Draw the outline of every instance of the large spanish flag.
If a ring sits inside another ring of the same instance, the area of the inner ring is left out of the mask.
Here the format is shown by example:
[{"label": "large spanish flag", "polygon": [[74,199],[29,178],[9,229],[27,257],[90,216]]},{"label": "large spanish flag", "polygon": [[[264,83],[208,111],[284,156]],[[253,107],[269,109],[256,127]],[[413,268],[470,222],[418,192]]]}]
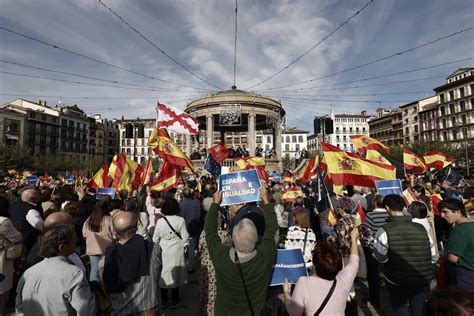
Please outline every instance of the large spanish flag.
[{"label": "large spanish flag", "polygon": [[141,181],[141,185],[144,185],[149,183],[149,182],[153,180],[153,173],[152,162],[152,158],[153,157],[149,156],[146,163],[144,170],[142,174]]},{"label": "large spanish flag", "polygon": [[[143,167],[136,162],[129,158],[124,155],[119,155],[115,163],[114,172],[113,182],[111,187],[116,188],[118,190],[126,190],[130,193],[135,189],[139,187],[143,170]],[[110,167],[109,170],[110,173]]]},{"label": "large spanish flag", "polygon": [[327,171],[330,176],[332,183],[336,185],[356,185],[368,187],[375,187],[374,181],[379,180],[383,180],[396,179],[395,167],[372,161],[363,158],[356,154],[346,152],[336,147],[321,141],[321,146],[324,152],[324,157],[327,164]]},{"label": "large spanish flag", "polygon": [[287,189],[282,191],[283,195],[282,196],[283,201],[288,203],[293,202],[295,201],[297,197],[303,197],[304,195],[300,187],[294,186],[296,187],[291,187]]},{"label": "large spanish flag", "polygon": [[180,175],[181,175],[180,166],[174,165],[167,161],[164,161],[162,165],[159,173],[155,181],[149,183],[148,186],[151,191],[159,191],[157,192],[167,191],[173,188],[177,187]]},{"label": "large spanish flag", "polygon": [[422,174],[422,173],[426,172],[427,168],[426,164],[423,158],[408,150],[404,149],[403,152],[404,168],[407,170],[411,170],[418,174]]},{"label": "large spanish flag", "polygon": [[434,168],[435,171],[439,171],[446,167],[452,163],[455,162],[455,158],[447,158],[443,153],[436,151],[431,151],[422,156],[426,164],[427,168]]},{"label": "large spanish flag", "polygon": [[161,128],[159,129],[154,129],[148,140],[148,147],[152,149],[156,153],[160,155],[160,157],[174,165],[186,167],[190,169],[195,173],[195,168],[190,160],[184,153],[171,139],[166,129]]},{"label": "large spanish flag", "polygon": [[382,155],[377,151],[372,149],[368,149],[366,153],[366,159],[369,160],[387,165],[392,166],[392,164]]},{"label": "large spanish flag", "polygon": [[362,153],[367,151],[369,149],[382,149],[386,152],[389,153],[390,151],[389,147],[388,147],[381,142],[374,138],[364,135],[350,135],[350,139],[351,139],[357,151]]}]

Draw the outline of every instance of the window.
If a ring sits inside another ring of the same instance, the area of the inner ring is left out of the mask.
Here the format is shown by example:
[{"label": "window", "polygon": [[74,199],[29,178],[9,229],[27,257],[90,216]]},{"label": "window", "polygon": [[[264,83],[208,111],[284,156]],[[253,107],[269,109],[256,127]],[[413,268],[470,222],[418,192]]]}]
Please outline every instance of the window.
[{"label": "window", "polygon": [[450,114],[454,114],[455,112],[455,107],[454,103],[451,103],[449,106],[450,110]]},{"label": "window", "polygon": [[364,133],[366,133],[366,128],[364,126],[362,129],[363,134]]},{"label": "window", "polygon": [[336,127],[336,133],[340,133],[340,131],[339,127]]},{"label": "window", "polygon": [[289,151],[290,149],[290,148],[289,144],[285,144],[285,151]]},{"label": "window", "polygon": [[294,134],[292,137],[292,142],[295,143],[297,142],[297,138]]},{"label": "window", "polygon": [[299,135],[301,136],[298,136],[298,142],[302,143],[303,141],[303,136]]},{"label": "window", "polygon": [[460,99],[461,97],[462,99],[465,95],[464,87],[463,87],[459,88]]},{"label": "window", "polygon": [[474,95],[474,84],[470,84],[470,94],[473,95]]},{"label": "window", "polygon": [[287,135],[286,138],[286,143],[290,143],[290,136]]},{"label": "window", "polygon": [[444,119],[443,118],[442,122],[441,126],[442,124],[442,128],[446,128],[447,127],[446,124],[446,120]]},{"label": "window", "polygon": [[343,127],[343,133],[344,133],[348,132],[346,131],[346,127]]},{"label": "window", "polygon": [[300,148],[299,144],[296,144],[295,146],[295,150],[298,151],[300,150]]},{"label": "window", "polygon": [[465,125],[467,124],[466,116],[464,113],[462,116],[462,124]]},{"label": "window", "polygon": [[415,133],[418,133],[418,125],[415,125],[414,128]]},{"label": "window", "polygon": [[267,143],[271,143],[271,136],[267,136]]},{"label": "window", "polygon": [[406,127],[405,132],[407,134],[409,134],[409,127]]},{"label": "window", "polygon": [[451,117],[451,127],[455,127],[456,123],[456,117]]},{"label": "window", "polygon": [[353,132],[353,128],[351,126],[349,129],[350,134],[354,133]]},{"label": "window", "polygon": [[444,94],[440,94],[440,103],[444,103],[445,101],[445,95]]},{"label": "window", "polygon": [[466,107],[465,106],[465,101],[460,101],[459,105],[460,103],[460,110],[461,112],[465,111]]},{"label": "window", "polygon": [[359,133],[359,127],[356,127],[356,133]]},{"label": "window", "polygon": [[446,110],[444,106],[442,107],[441,108],[441,115],[444,116],[446,115]]}]

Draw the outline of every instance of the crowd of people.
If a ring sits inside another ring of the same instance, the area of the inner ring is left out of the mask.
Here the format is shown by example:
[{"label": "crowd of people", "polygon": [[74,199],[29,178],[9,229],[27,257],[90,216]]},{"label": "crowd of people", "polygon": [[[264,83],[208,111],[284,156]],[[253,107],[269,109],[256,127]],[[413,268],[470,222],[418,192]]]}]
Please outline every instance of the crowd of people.
[{"label": "crowd of people", "polygon": [[[393,315],[474,315],[474,309],[474,188],[455,186],[446,181],[438,183],[431,179],[421,179],[416,183],[404,182],[404,188],[413,192],[411,202],[396,194],[381,196],[372,188],[346,186],[342,196],[329,192],[332,207],[338,218],[336,225],[327,224],[331,208],[318,209],[319,191],[316,181],[301,186],[303,194],[290,202],[284,199],[283,192],[290,184],[273,182],[260,188],[261,201],[221,207],[222,195],[214,178],[203,177],[200,191],[194,178],[180,183],[176,188],[166,192],[152,192],[145,186],[133,192],[119,191],[114,198],[107,196],[97,200],[95,190],[66,184],[31,187],[14,179],[8,179],[0,188],[0,314],[5,315],[14,308],[18,315],[157,315],[165,309],[177,309],[188,299],[182,296],[182,289],[191,274],[199,272],[199,301],[196,310],[199,315],[352,315],[358,313],[354,297],[354,283],[365,278],[370,292],[362,301],[380,312],[382,287],[387,289]],[[280,249],[301,249],[309,276],[300,278],[296,284],[285,282],[283,286],[269,287],[276,251]],[[366,220],[360,225],[356,225],[355,212],[358,206],[362,207]]]}]

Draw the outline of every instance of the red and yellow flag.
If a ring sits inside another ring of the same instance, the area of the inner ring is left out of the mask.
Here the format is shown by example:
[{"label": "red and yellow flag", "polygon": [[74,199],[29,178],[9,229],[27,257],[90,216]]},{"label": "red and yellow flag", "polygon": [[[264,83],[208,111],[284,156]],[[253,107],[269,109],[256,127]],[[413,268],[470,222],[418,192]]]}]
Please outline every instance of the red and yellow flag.
[{"label": "red and yellow flag", "polygon": [[288,203],[293,202],[295,201],[297,197],[303,197],[303,193],[300,187],[291,187],[287,189],[282,191],[283,195],[282,196],[283,201]]},{"label": "red and yellow flag", "polygon": [[466,200],[464,203],[465,208],[466,212],[471,212],[474,208],[474,198],[473,198]]},{"label": "red and yellow flag", "polygon": [[358,227],[359,226],[365,222],[366,217],[361,204],[359,201],[356,211],[354,224],[354,228]]},{"label": "red and yellow flag", "polygon": [[152,149],[156,153],[160,155],[160,157],[174,165],[186,167],[190,169],[195,173],[195,168],[190,160],[184,153],[171,139],[166,129],[161,128],[159,129],[154,129],[148,140],[148,147]]},{"label": "red and yellow flag", "polygon": [[427,168],[426,164],[423,158],[408,150],[404,149],[403,151],[403,155],[404,167],[406,170],[411,170],[418,174],[421,174],[426,172]]},{"label": "red and yellow flag", "polygon": [[427,168],[434,168],[435,171],[439,171],[446,167],[452,163],[455,162],[455,158],[447,158],[443,153],[436,151],[431,151],[422,156],[426,164]]},{"label": "red and yellow flag", "polygon": [[407,207],[413,202],[416,201],[418,201],[418,199],[415,194],[414,190],[410,187],[408,187],[408,188],[404,190],[402,194],[403,194],[403,199]]},{"label": "red and yellow flag", "polygon": [[383,149],[384,151],[388,153],[390,152],[390,148],[385,145],[381,142],[374,138],[364,135],[350,135],[350,139],[351,139],[357,151],[362,153],[365,152],[370,149]]},{"label": "red and yellow flag", "polygon": [[336,212],[332,209],[334,208],[330,208],[328,214],[327,223],[329,226],[333,226],[337,224],[338,222],[338,218]]},{"label": "red and yellow flag", "polygon": [[438,203],[442,200],[442,196],[438,193],[436,193],[432,195],[431,198],[433,213],[437,216],[441,216],[441,213],[438,208]]},{"label": "red and yellow flag", "polygon": [[245,157],[241,158],[234,158],[234,161],[237,166],[242,170],[246,170],[255,169],[257,172],[260,180],[264,181],[266,183],[270,182],[269,181],[269,176],[267,172],[266,173],[265,160],[263,157]]},{"label": "red and yellow flag", "polygon": [[108,175],[109,167],[107,162],[105,162],[102,168],[98,171],[87,185],[87,187],[92,188],[107,188],[108,186]]},{"label": "red and yellow flag", "polygon": [[153,157],[149,156],[146,163],[143,173],[142,172],[141,185],[143,185],[148,184],[153,178],[152,158]]},{"label": "red and yellow flag", "polygon": [[180,166],[174,165],[167,161],[164,161],[156,180],[148,184],[150,190],[153,191],[164,192],[177,187],[180,175],[181,175]]},{"label": "red and yellow flag", "polygon": [[392,164],[382,155],[377,151],[376,150],[369,149],[366,153],[366,159],[372,161],[384,164],[390,166],[392,166]]},{"label": "red and yellow flag", "polygon": [[218,164],[222,164],[223,161],[230,156],[231,152],[225,145],[225,143],[221,142],[213,147],[209,148],[209,153],[214,159]]},{"label": "red and yellow flag", "polygon": [[116,188],[118,190],[126,190],[130,193],[139,186],[143,170],[143,167],[136,162],[129,158],[124,155],[120,155],[115,163],[114,171],[114,175],[113,182],[111,186],[112,188]]},{"label": "red and yellow flag", "polygon": [[356,185],[368,187],[375,187],[374,181],[379,180],[387,180],[396,179],[395,167],[372,161],[363,158],[356,154],[346,152],[336,147],[321,141],[321,146],[324,152],[324,156],[327,166],[327,171],[331,178],[331,182],[336,185]]},{"label": "red and yellow flag", "polygon": [[315,154],[314,156],[309,162],[307,166],[303,168],[298,176],[299,180],[303,183],[307,183],[308,182],[317,175],[319,160],[319,154]]}]

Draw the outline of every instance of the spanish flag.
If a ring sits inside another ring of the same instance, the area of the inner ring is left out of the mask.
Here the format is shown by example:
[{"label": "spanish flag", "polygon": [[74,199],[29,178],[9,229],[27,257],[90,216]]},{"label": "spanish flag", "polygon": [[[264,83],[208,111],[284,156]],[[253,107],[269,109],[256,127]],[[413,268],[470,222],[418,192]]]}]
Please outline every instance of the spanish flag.
[{"label": "spanish flag", "polygon": [[407,170],[411,170],[418,174],[422,174],[426,172],[427,168],[426,164],[423,158],[418,156],[414,153],[408,150],[404,149],[403,152],[404,168]]},{"label": "spanish flag", "polygon": [[284,183],[288,183],[291,184],[295,183],[295,180],[293,176],[285,176],[284,179]]},{"label": "spanish flag", "polygon": [[317,175],[319,160],[319,155],[315,154],[313,158],[309,161],[308,165],[302,169],[298,176],[299,180],[303,183],[307,183],[308,182]]},{"label": "spanish flag", "polygon": [[260,180],[264,181],[266,183],[270,182],[269,181],[269,176],[267,172],[266,173],[265,160],[263,157],[244,157],[242,158],[234,158],[235,163],[241,170],[245,170],[256,169],[257,172]]},{"label": "spanish flag", "polygon": [[356,185],[368,187],[375,187],[374,181],[379,180],[385,180],[396,179],[395,171],[395,167],[371,161],[363,158],[358,155],[344,151],[327,143],[321,142],[321,146],[324,152],[324,156],[327,166],[327,171],[330,176],[331,180],[334,185]]},{"label": "spanish flag", "polygon": [[303,197],[303,193],[300,187],[291,187],[287,189],[282,191],[283,195],[282,196],[283,201],[288,203],[293,202],[295,201],[297,197]]},{"label": "spanish flag", "polygon": [[436,216],[441,216],[441,213],[438,208],[438,203],[442,200],[442,196],[438,193],[436,193],[431,196],[431,200],[433,212]]},{"label": "spanish flag", "polygon": [[328,214],[327,223],[329,226],[333,226],[337,224],[339,220],[338,219],[337,215],[333,208],[330,208]]},{"label": "spanish flag", "polygon": [[196,171],[192,163],[189,159],[183,152],[171,139],[166,129],[161,128],[159,129],[154,129],[148,140],[148,147],[152,149],[156,153],[160,155],[160,157],[174,165],[186,167],[192,170],[193,174]]},{"label": "spanish flag", "polygon": [[173,188],[177,187],[180,175],[181,175],[180,168],[179,166],[171,164],[171,163],[165,160],[162,165],[159,173],[155,181],[148,184],[150,191],[155,191],[162,192],[167,191]]},{"label": "spanish flag", "polygon": [[109,167],[108,174],[112,179],[114,179],[116,170],[117,169],[117,165],[118,159],[120,155],[116,154],[113,157],[113,158]]},{"label": "spanish flag", "polygon": [[376,150],[369,149],[366,153],[366,159],[372,161],[384,164],[390,166],[392,166],[392,164],[383,156],[377,151]]},{"label": "spanish flag", "polygon": [[354,229],[364,223],[366,218],[365,214],[363,210],[360,201],[357,206],[356,211],[354,223]]},{"label": "spanish flag", "polygon": [[404,190],[402,194],[403,194],[403,199],[407,207],[413,202],[416,201],[418,201],[418,199],[415,194],[414,190],[410,187],[408,187],[408,188]]},{"label": "spanish flag", "polygon": [[153,181],[153,173],[152,162],[152,158],[153,157],[149,156],[146,163],[144,170],[143,174],[142,172],[141,185],[143,185],[148,184],[152,179]]},{"label": "spanish flag", "polygon": [[143,167],[136,162],[130,159],[124,155],[120,155],[117,160],[114,172],[114,176],[113,181],[111,187],[115,188],[118,190],[126,190],[130,193],[140,185],[141,176],[143,171]]},{"label": "spanish flag", "polygon": [[107,162],[105,162],[102,168],[98,171],[87,185],[87,187],[92,188],[107,188],[108,186],[108,172],[109,168]]},{"label": "spanish flag", "polygon": [[390,148],[385,145],[381,142],[374,138],[369,137],[365,135],[350,135],[350,139],[351,139],[357,151],[363,153],[370,149],[382,149],[386,152],[388,153],[390,152]]},{"label": "spanish flag", "polygon": [[426,164],[427,168],[434,168],[435,171],[439,171],[446,167],[452,163],[455,162],[455,158],[447,158],[443,153],[436,151],[431,151],[422,156]]}]

